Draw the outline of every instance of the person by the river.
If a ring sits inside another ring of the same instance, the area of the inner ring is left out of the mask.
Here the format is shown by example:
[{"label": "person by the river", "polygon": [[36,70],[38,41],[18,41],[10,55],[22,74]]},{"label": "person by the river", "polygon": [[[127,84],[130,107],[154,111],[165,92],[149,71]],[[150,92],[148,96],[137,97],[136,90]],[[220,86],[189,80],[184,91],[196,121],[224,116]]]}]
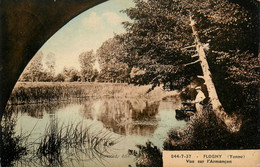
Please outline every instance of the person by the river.
[{"label": "person by the river", "polygon": [[194,103],[195,103],[195,107],[197,112],[201,112],[203,109],[203,102],[205,99],[206,98],[204,94],[201,90],[201,87],[199,86],[194,89],[198,92],[197,93]]}]

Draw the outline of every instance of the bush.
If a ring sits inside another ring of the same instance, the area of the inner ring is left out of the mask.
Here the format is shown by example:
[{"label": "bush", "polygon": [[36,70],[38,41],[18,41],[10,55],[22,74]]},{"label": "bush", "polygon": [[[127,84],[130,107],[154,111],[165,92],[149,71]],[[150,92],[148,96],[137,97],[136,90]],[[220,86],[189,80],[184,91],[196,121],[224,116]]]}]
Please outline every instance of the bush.
[{"label": "bush", "polygon": [[187,126],[184,130],[177,130],[175,129],[169,132],[168,139],[164,143],[164,150],[205,150],[213,149],[211,150],[228,149],[243,149],[256,148],[257,146],[256,134],[252,134],[253,131],[256,132],[256,131],[252,130],[253,123],[250,121],[244,122],[239,132],[233,133],[229,131],[224,123],[220,119],[216,117],[215,113],[213,112],[211,108],[207,108],[202,114],[197,114],[193,116]]},{"label": "bush", "polygon": [[160,149],[157,148],[157,146],[153,145],[154,144],[149,141],[144,145],[137,145],[137,146],[139,150],[138,154],[135,150],[129,150],[129,154],[132,155],[134,155],[136,158],[136,166],[139,167],[162,167],[163,165],[162,158],[162,154],[160,150]]}]

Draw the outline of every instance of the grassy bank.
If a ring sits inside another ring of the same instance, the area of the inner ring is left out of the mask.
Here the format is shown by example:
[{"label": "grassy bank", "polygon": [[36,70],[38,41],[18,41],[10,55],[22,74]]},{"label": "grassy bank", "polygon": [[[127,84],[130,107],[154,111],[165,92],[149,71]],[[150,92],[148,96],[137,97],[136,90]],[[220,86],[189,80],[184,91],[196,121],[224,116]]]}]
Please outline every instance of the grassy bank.
[{"label": "grassy bank", "polygon": [[151,85],[142,86],[138,86],[130,85],[122,83],[97,83],[75,82],[18,82],[15,87],[9,99],[8,104],[29,104],[46,103],[52,101],[66,101],[75,98],[98,97],[96,98],[105,97],[109,97],[132,98],[141,97],[148,98],[151,100],[159,100],[165,97],[170,96],[176,95],[177,93],[173,91],[169,92],[164,91],[159,88],[156,88],[152,91],[147,94],[147,92],[151,87]]}]

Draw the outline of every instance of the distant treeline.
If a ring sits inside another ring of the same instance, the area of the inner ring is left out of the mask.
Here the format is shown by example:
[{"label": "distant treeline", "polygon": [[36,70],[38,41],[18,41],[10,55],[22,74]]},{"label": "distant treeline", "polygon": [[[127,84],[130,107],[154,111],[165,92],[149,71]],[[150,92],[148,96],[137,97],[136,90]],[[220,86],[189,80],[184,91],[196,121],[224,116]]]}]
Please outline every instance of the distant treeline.
[{"label": "distant treeline", "polygon": [[126,83],[130,83],[130,76],[131,70],[128,65],[120,61],[119,61],[118,57],[120,57],[122,53],[120,53],[118,47],[119,43],[116,39],[111,39],[104,42],[102,46],[98,49],[96,55],[93,50],[84,52],[79,55],[80,71],[74,67],[64,67],[62,71],[56,74],[55,68],[56,64],[55,55],[52,53],[45,55],[40,51],[38,52],[27,66],[19,79],[20,82],[98,82]]}]

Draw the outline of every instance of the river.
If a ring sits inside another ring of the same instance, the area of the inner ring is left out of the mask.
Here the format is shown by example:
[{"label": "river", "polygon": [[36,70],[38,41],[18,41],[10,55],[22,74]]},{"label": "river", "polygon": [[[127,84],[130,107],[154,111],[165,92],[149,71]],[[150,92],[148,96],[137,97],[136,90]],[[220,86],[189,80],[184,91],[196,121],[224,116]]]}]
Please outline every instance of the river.
[{"label": "river", "polygon": [[[10,109],[17,119],[15,130],[16,134],[31,134],[27,142],[37,143],[37,141],[46,133],[46,129],[51,123],[56,122],[58,128],[67,127],[71,124],[83,123],[88,129],[88,133],[93,135],[100,136],[104,138],[108,137],[108,140],[113,140],[115,143],[105,150],[105,156],[87,155],[87,156],[80,152],[79,157],[87,157],[77,161],[78,160],[73,159],[73,166],[85,166],[89,167],[104,166],[109,167],[135,165],[134,156],[128,154],[129,150],[135,150],[138,152],[136,145],[144,145],[147,141],[151,141],[155,145],[162,150],[164,140],[167,138],[167,132],[173,128],[182,128],[187,124],[183,121],[177,121],[175,118],[175,109],[180,107],[181,101],[174,99],[166,101],[156,101],[152,102],[144,99],[118,98],[85,98],[87,99],[74,100],[63,102],[53,102],[46,104],[35,104],[15,105],[9,106],[9,111]],[[70,164],[66,161],[72,161],[67,158],[63,158],[63,164]],[[25,166],[27,165],[23,162],[15,164],[18,166]]]}]

